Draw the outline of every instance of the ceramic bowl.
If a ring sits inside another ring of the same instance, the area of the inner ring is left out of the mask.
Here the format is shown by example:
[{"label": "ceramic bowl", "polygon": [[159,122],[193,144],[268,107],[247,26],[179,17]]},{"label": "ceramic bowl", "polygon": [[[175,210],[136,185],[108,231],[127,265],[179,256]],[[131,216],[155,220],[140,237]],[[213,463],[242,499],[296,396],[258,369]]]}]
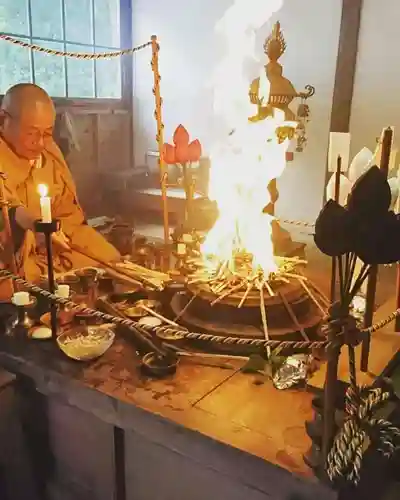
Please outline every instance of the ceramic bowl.
[{"label": "ceramic bowl", "polygon": [[66,331],[56,338],[58,345],[65,355],[72,359],[79,361],[88,361],[93,360],[101,356],[110,348],[114,341],[115,335],[112,325],[103,325],[99,326],[90,326]]}]

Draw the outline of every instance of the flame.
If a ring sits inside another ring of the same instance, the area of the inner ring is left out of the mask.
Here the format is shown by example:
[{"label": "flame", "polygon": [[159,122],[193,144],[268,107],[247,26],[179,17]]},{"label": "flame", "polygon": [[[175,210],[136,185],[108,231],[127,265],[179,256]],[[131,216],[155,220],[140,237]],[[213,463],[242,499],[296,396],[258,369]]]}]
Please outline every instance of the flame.
[{"label": "flame", "polygon": [[[253,269],[257,271],[261,269],[266,277],[278,269],[273,254],[271,216],[262,212],[269,201],[268,185],[271,180],[280,176],[286,166],[286,153],[289,143],[287,139],[279,144],[276,134],[276,128],[287,125],[283,111],[275,109],[273,116],[263,121],[249,122],[248,118],[256,113],[255,106],[250,104],[248,94],[250,82],[244,75],[244,63],[250,57],[254,57],[255,31],[270,18],[272,14],[282,6],[282,0],[236,0],[232,7],[228,9],[216,28],[225,38],[228,51],[214,74],[214,112],[222,117],[233,132],[211,150],[211,164],[209,190],[209,197],[218,204],[219,216],[214,226],[208,234],[202,248],[203,256],[216,258],[221,262],[227,262],[234,268],[234,256],[242,253],[251,254]],[[270,87],[269,80],[265,76],[260,82],[261,96],[268,100]]]},{"label": "flame", "polygon": [[39,184],[38,187],[38,192],[40,195],[40,197],[47,197],[48,193],[48,186],[45,184]]}]

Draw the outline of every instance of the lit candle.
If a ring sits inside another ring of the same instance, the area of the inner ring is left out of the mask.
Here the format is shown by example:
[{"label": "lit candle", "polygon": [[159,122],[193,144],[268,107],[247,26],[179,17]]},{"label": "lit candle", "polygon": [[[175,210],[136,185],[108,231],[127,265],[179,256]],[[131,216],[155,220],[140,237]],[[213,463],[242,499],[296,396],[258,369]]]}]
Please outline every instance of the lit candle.
[{"label": "lit candle", "polygon": [[60,284],[62,285],[58,285],[56,292],[56,296],[61,297],[59,298],[69,299],[70,289],[69,285],[65,284]]},{"label": "lit candle", "polygon": [[182,241],[185,243],[192,243],[193,239],[191,234],[183,234]]},{"label": "lit candle", "polygon": [[184,243],[178,243],[177,248],[177,254],[181,256],[186,254],[186,244]]},{"label": "lit candle", "polygon": [[44,184],[40,184],[38,187],[38,191],[40,195],[40,200],[41,218],[43,223],[51,223],[52,221],[51,206],[51,199],[48,195],[48,187]]},{"label": "lit candle", "polygon": [[28,292],[15,292],[13,295],[12,299],[12,303],[17,306],[25,306],[29,304],[30,304],[30,296]]}]

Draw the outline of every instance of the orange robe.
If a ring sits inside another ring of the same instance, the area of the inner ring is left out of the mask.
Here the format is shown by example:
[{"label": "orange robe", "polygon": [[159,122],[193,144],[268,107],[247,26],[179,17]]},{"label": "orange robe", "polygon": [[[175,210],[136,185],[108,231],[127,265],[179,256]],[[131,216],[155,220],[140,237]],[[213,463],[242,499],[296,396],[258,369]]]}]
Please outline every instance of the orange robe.
[{"label": "orange robe", "polygon": [[[97,257],[106,262],[116,261],[120,258],[118,251],[97,232],[85,223],[85,217],[78,201],[74,181],[61,152],[54,142],[47,147],[43,153],[40,169],[31,165],[29,161],[19,158],[0,137],[0,170],[6,174],[5,186],[6,190],[6,197],[11,207],[24,206],[35,218],[40,219],[40,197],[38,193],[38,184],[44,184],[48,186],[53,218],[60,220],[62,230],[69,239],[71,246],[77,249],[88,250],[93,257]],[[17,253],[17,263],[20,273],[29,281],[35,281],[42,275],[46,274],[46,265],[44,256],[37,251],[34,233],[26,230],[23,245]],[[53,244],[55,272],[63,272],[83,267],[96,265],[96,262],[74,250],[57,250]]]}]

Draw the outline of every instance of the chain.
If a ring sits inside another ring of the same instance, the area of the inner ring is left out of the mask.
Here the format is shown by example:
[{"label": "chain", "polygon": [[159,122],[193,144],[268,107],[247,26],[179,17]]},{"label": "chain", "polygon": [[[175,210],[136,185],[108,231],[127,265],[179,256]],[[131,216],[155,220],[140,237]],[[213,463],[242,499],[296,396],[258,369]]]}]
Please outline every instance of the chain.
[{"label": "chain", "polygon": [[72,58],[87,60],[91,60],[106,59],[118,57],[125,55],[132,54],[145,48],[151,45],[151,41],[145,43],[136,47],[122,50],[104,53],[92,54],[73,52],[68,52],[51,49],[19,40],[10,36],[4,34],[0,34],[0,39],[22,47],[46,54],[51,55]]}]

